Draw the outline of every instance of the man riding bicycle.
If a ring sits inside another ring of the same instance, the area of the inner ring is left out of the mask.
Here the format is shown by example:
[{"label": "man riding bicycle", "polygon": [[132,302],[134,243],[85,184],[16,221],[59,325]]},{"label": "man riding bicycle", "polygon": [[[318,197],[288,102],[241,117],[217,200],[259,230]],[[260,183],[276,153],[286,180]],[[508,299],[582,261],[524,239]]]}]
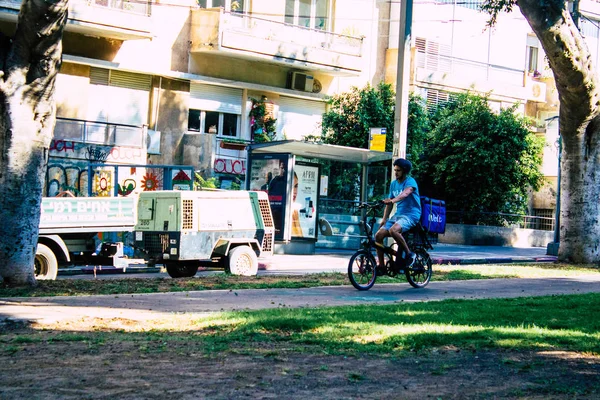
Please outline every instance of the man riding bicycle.
[{"label": "man riding bicycle", "polygon": [[[398,245],[398,253],[404,250],[405,254],[404,261],[405,267],[410,267],[415,261],[416,255],[409,248],[402,234],[408,231],[418,223],[421,215],[421,206],[417,182],[409,174],[412,168],[411,162],[405,159],[400,158],[395,160],[393,164],[395,179],[390,185],[390,190],[389,197],[383,200],[386,205],[381,225],[374,239],[378,245],[376,249],[380,268],[385,268],[384,254],[381,247],[385,238],[391,236],[395,240]],[[396,204],[396,212],[394,216],[390,218],[390,214],[394,204]],[[396,260],[399,261],[399,255]]]}]

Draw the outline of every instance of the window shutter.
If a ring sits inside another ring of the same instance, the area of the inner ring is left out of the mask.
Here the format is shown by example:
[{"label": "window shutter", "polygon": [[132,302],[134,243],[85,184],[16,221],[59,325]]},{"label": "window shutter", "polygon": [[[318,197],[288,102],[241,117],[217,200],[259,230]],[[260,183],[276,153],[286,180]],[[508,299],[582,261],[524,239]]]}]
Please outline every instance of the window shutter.
[{"label": "window shutter", "polygon": [[109,81],[109,71],[110,70],[102,68],[92,67],[90,69],[90,84],[101,85],[108,85]]},{"label": "window shutter", "polygon": [[322,121],[322,116],[325,111],[325,103],[282,96],[279,98],[279,110],[277,118],[277,133],[279,137],[285,136],[289,139],[301,140],[305,135],[315,134],[319,134]]},{"label": "window shutter", "polygon": [[190,88],[190,108],[206,111],[214,111],[241,115],[242,105],[242,89],[225,87],[221,86],[196,83],[191,83]]},{"label": "window shutter", "polygon": [[113,86],[137,90],[150,91],[151,87],[152,79],[151,75],[137,74],[115,70],[110,71],[110,80],[109,82],[110,86]]}]

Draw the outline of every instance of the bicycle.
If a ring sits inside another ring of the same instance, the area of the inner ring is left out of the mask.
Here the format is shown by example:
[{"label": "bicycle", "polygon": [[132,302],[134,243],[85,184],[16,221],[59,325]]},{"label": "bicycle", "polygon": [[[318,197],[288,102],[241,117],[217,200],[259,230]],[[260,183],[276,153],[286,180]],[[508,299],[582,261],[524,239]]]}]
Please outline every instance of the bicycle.
[{"label": "bicycle", "polygon": [[[402,232],[409,247],[416,255],[416,259],[412,266],[406,267],[404,259],[404,252],[399,252],[395,243],[391,246],[387,246],[376,243],[373,234],[373,227],[376,221],[374,210],[383,206],[382,202],[376,203],[361,203],[358,208],[366,210],[361,221],[361,227],[366,234],[366,238],[362,243],[362,247],[353,254],[348,264],[348,275],[351,283],[357,290],[369,290],[375,283],[377,276],[384,275],[394,277],[404,274],[409,284],[415,288],[424,288],[429,282],[432,275],[432,259],[426,250],[434,250],[423,227],[419,223],[407,232]],[[380,247],[384,253],[385,266],[377,267],[376,257],[374,253],[376,247]],[[372,217],[367,221],[370,212]]]}]

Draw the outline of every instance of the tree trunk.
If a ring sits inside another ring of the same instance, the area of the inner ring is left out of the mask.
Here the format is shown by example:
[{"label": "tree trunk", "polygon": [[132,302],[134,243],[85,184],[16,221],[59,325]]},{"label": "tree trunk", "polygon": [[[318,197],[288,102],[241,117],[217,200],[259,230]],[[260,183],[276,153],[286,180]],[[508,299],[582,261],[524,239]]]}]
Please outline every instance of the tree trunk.
[{"label": "tree trunk", "polygon": [[548,59],[553,72],[560,100],[559,121],[559,129],[562,140],[561,180],[560,197],[561,204],[559,260],[580,263],[593,263],[599,261],[600,241],[600,223],[599,219],[600,187],[596,178],[600,171],[599,146],[600,123],[598,106],[600,105],[600,82],[591,64],[591,55],[585,42],[566,8],[566,1],[542,2],[538,0],[519,0],[518,4],[522,13],[539,39]]},{"label": "tree trunk", "polygon": [[0,220],[2,224],[0,238],[0,275],[6,283],[13,285],[35,285],[34,262],[39,229],[40,208],[50,142],[52,138],[55,120],[54,91],[56,76],[60,67],[62,54],[62,34],[67,18],[68,0],[23,0],[16,30],[12,43],[6,41],[0,51],[3,75],[0,80]]}]

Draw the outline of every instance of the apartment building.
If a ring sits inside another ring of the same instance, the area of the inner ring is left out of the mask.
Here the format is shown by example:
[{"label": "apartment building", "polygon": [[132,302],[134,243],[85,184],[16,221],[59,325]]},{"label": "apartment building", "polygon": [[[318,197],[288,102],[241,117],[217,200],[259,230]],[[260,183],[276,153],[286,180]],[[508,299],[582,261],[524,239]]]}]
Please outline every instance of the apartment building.
[{"label": "apartment building", "polygon": [[[53,196],[65,189],[78,190],[85,194],[87,187],[95,195],[129,194],[133,191],[150,190],[190,179],[191,172],[170,168],[175,165],[190,165],[206,178],[218,176],[223,187],[244,181],[246,172],[246,144],[253,140],[253,121],[249,116],[253,99],[264,101],[268,112],[277,120],[274,134],[277,139],[297,139],[319,131],[326,96],[368,82],[377,82],[383,78],[385,47],[378,43],[379,31],[389,27],[379,19],[380,7],[389,10],[388,2],[373,0],[179,0],[157,1],[133,0],[71,0],[64,38],[63,64],[56,82],[57,122],[50,151],[46,195]],[[21,1],[0,0],[0,30],[9,36],[14,32]]]}]

